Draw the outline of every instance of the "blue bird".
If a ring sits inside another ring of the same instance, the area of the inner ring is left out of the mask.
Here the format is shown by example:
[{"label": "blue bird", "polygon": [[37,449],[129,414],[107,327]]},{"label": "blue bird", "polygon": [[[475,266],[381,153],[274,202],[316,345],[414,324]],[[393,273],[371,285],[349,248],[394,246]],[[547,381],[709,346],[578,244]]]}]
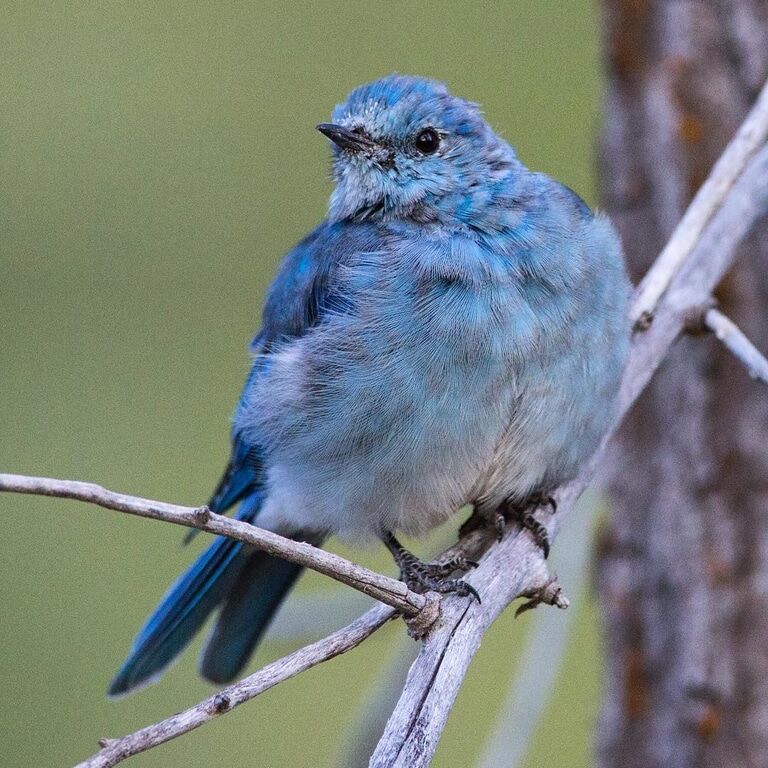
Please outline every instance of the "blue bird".
[{"label": "blue bird", "polygon": [[[618,238],[607,218],[593,212],[574,192],[543,174],[528,170],[485,121],[477,105],[451,95],[442,83],[417,77],[392,75],[355,89],[319,129],[332,143],[335,185],[326,219],[286,256],[267,295],[261,329],[252,342],[253,364],[234,417],[231,460],[208,506],[219,514],[238,504],[236,517],[285,535],[319,544],[328,535],[383,540],[412,588],[472,593],[466,582],[420,562],[397,542],[396,533],[420,534],[450,518],[469,503],[490,525],[539,503],[559,484],[573,477],[597,446],[609,423],[628,346],[628,283]],[[117,696],[158,677],[218,608],[218,618],[199,663],[202,676],[218,684],[233,679],[245,664],[301,568],[218,537],[170,590],[140,633],[108,692]]]}]

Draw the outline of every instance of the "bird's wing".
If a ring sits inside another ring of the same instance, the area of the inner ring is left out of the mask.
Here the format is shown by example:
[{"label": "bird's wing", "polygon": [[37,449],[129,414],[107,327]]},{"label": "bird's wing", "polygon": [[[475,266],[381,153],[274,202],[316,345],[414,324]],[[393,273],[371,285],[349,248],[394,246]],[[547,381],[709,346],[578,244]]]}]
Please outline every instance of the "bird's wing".
[{"label": "bird's wing", "polygon": [[[276,344],[298,338],[320,322],[327,310],[344,311],[344,302],[334,288],[334,272],[346,253],[366,245],[375,236],[369,225],[351,225],[322,223],[286,255],[268,292],[262,320],[262,327],[251,343],[251,350],[256,354],[237,409],[244,407],[250,386],[269,363],[269,356]],[[232,453],[228,464],[209,502],[211,511],[222,513],[239,501],[262,488],[264,480],[263,456],[260,446],[251,444],[235,429],[232,436]]]}]

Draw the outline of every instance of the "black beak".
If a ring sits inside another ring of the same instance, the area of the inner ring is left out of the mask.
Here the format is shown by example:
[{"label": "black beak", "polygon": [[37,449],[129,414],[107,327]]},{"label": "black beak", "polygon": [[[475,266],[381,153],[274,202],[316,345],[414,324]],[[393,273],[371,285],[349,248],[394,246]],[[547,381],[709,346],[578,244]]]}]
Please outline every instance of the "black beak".
[{"label": "black beak", "polygon": [[365,135],[361,133],[354,132],[342,126],[331,123],[321,123],[316,126],[317,130],[321,132],[339,147],[353,152],[357,152],[375,146],[375,143]]}]

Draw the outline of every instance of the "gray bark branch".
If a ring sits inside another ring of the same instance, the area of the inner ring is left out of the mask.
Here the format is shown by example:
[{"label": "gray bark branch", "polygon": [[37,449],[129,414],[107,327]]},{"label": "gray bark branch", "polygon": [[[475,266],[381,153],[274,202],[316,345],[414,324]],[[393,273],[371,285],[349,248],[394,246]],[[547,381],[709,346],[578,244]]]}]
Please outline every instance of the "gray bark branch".
[{"label": "gray bark branch", "polygon": [[133,515],[189,527],[239,540],[257,549],[314,570],[355,589],[392,607],[407,617],[416,618],[428,604],[427,598],[408,589],[403,582],[369,570],[339,556],[304,542],[295,541],[245,522],[214,513],[205,507],[186,507],[114,492],[95,484],[77,481],[0,473],[0,492],[13,492],[73,499]]}]

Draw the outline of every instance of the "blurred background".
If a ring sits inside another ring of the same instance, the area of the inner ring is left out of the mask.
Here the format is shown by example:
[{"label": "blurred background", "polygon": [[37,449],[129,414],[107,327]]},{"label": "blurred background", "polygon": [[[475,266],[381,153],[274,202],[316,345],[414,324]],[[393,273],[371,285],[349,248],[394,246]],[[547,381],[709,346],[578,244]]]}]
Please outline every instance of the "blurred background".
[{"label": "blurred background", "polygon": [[[324,215],[330,187],[328,142],[313,129],[354,86],[394,70],[444,79],[454,92],[481,103],[491,124],[516,147],[524,163],[558,177],[594,204],[593,156],[600,96],[597,10],[590,0],[544,0],[471,4],[462,2],[289,4],[274,2],[5,3],[0,28],[0,362],[0,470],[95,481],[115,490],[186,504],[204,503],[226,462],[230,416],[248,366],[247,344],[258,325],[262,299],[280,256]],[[182,547],[182,530],[62,500],[1,495],[0,594],[0,765],[7,766],[69,765],[94,752],[98,736],[118,736],[189,706],[213,691],[195,676],[196,643],[160,683],[119,702],[105,700],[104,691],[150,608],[204,542]],[[601,687],[597,619],[584,565],[556,561],[569,547],[561,541],[554,564],[574,605],[569,612],[535,612],[515,621],[510,610],[489,632],[470,672],[437,753],[436,766],[587,766]],[[404,661],[415,649],[400,623],[392,623],[355,651],[277,687],[224,718],[130,762],[136,766],[336,766],[364,764],[354,747],[377,737],[379,714],[408,668]],[[328,580],[310,573],[303,580],[249,668],[254,669],[346,622],[365,604]],[[395,567],[379,549],[351,552],[334,540],[329,547],[393,575]],[[570,520],[565,531],[584,551],[594,515],[587,508]],[[454,524],[415,548],[426,557],[456,531]],[[555,659],[568,669],[549,690]],[[503,743],[513,737],[519,756]]]}]

